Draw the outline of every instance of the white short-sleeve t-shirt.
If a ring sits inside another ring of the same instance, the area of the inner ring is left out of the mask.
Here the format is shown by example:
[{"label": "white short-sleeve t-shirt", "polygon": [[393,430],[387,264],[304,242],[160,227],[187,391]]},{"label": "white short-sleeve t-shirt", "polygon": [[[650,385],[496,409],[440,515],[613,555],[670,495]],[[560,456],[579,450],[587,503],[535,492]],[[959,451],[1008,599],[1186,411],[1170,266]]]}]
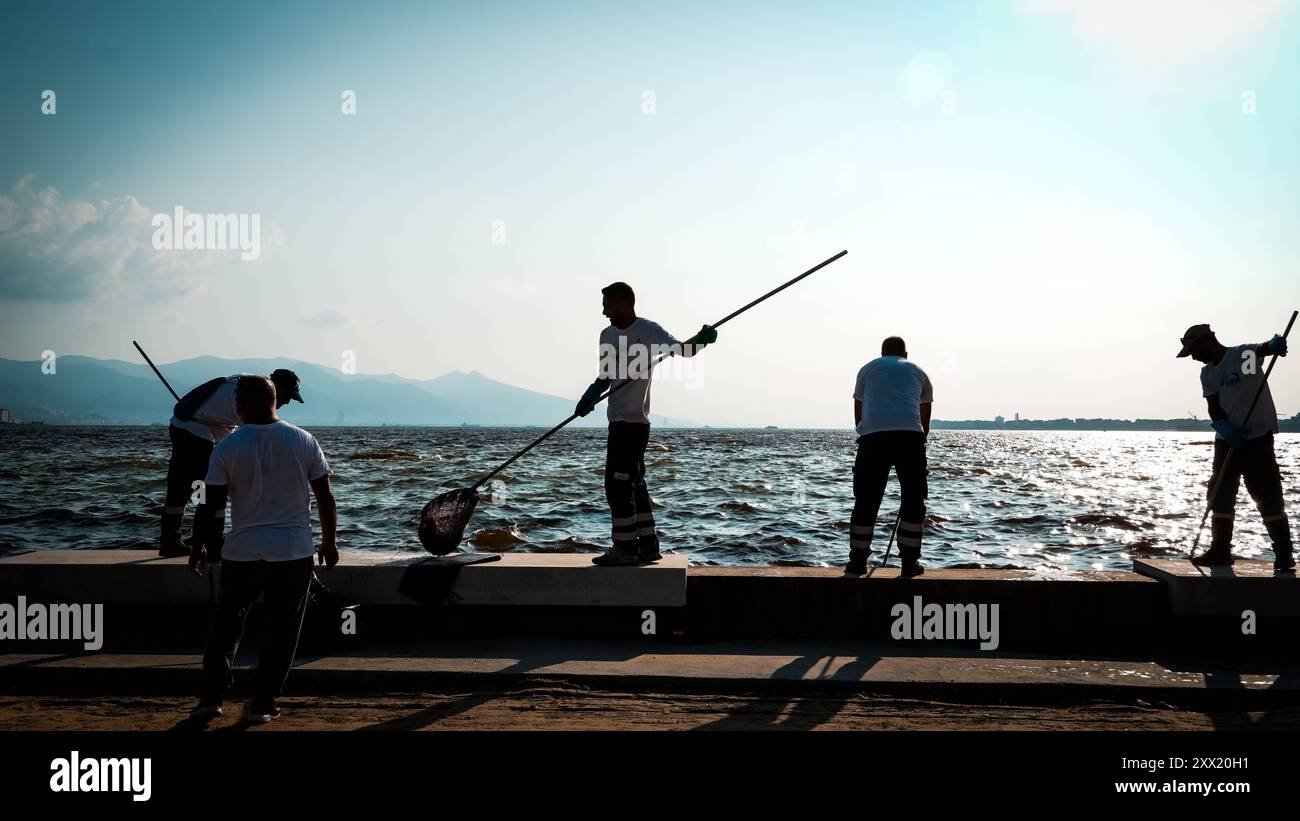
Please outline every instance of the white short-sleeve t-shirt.
[{"label": "white short-sleeve t-shirt", "polygon": [[[1263,380],[1264,358],[1255,355],[1258,345],[1248,344],[1229,347],[1219,363],[1203,366],[1200,376],[1204,397],[1217,395],[1221,406],[1227,414],[1229,422],[1249,440],[1278,430],[1276,409],[1267,383],[1263,383],[1263,389],[1249,420],[1244,417]],[[1249,362],[1251,372],[1245,372]]]},{"label": "white short-sleeve t-shirt", "polygon": [[327,474],[329,470],[323,451],[311,433],[283,420],[268,424],[244,424],[216,445],[210,459],[206,485],[227,485],[231,526],[222,551],[223,558],[236,561],[286,561],[312,556],[315,552],[311,524],[311,482]]},{"label": "white short-sleeve t-shirt", "polygon": [[236,384],[240,376],[236,375],[228,378],[196,411],[192,420],[182,420],[173,415],[170,421],[171,426],[183,429],[202,439],[214,442],[220,442],[240,425],[242,421],[238,414],[235,401]]},{"label": "white short-sleeve t-shirt", "polygon": [[631,383],[612,394],[608,401],[607,417],[610,422],[621,421],[649,424],[651,372],[649,364],[674,346],[680,345],[679,341],[658,324],[650,320],[639,317],[624,330],[610,325],[600,333],[600,377],[613,379],[612,388],[630,377]]},{"label": "white short-sleeve t-shirt", "polygon": [[858,373],[852,398],[862,402],[862,415],[856,430],[860,436],[883,431],[909,431],[924,432],[920,414],[920,404],[933,402],[933,389],[927,374],[919,367],[904,358],[896,356],[883,356],[865,364]]}]

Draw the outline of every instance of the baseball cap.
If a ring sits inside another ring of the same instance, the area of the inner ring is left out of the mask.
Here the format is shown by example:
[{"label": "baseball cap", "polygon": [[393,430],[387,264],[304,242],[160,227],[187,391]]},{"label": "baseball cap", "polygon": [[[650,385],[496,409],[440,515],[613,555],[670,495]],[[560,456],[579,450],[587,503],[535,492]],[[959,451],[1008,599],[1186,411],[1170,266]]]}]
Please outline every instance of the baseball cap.
[{"label": "baseball cap", "polygon": [[1184,335],[1180,340],[1183,344],[1177,358],[1186,357],[1190,355],[1192,347],[1200,340],[1209,337],[1213,336],[1213,332],[1208,324],[1197,324],[1188,328]]},{"label": "baseball cap", "polygon": [[300,403],[304,403],[300,390],[300,380],[296,373],[290,370],[281,368],[276,370],[270,375],[270,379],[277,385],[277,389],[281,385],[291,386],[290,399],[298,401]]}]

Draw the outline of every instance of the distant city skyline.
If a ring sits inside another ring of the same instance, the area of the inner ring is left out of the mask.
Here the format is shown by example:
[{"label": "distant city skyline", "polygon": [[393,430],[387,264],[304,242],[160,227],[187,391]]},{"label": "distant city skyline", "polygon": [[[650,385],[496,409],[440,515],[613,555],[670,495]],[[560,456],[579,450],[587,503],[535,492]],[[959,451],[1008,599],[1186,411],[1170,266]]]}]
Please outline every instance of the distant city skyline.
[{"label": "distant city skyline", "polygon": [[[282,357],[424,380],[455,370],[475,370],[515,386],[575,400],[596,373],[601,286],[623,279],[637,288],[639,310],[682,338],[842,248],[849,256],[733,322],[687,372],[654,385],[653,413],[750,425],[840,427],[849,423],[854,374],[895,333],[934,381],[936,418],[1178,417],[1203,412],[1196,364],[1173,358],[1186,327],[1208,321],[1227,344],[1267,340],[1300,304],[1300,48],[1300,4],[1290,0],[1112,2],[1108,0],[949,1],[930,4],[657,4],[652,8],[580,2],[565,5],[386,3],[365,14],[330,4],[7,3],[0,10],[0,97],[7,149],[0,153],[0,358],[31,360],[47,351],[135,361],[133,337],[164,362],[199,356]],[[185,250],[185,215],[202,216],[204,241],[223,234],[211,217],[235,216],[226,250]],[[1300,412],[1300,379],[1285,359],[1270,381],[1280,414]],[[258,24],[231,27],[241,4]]]}]

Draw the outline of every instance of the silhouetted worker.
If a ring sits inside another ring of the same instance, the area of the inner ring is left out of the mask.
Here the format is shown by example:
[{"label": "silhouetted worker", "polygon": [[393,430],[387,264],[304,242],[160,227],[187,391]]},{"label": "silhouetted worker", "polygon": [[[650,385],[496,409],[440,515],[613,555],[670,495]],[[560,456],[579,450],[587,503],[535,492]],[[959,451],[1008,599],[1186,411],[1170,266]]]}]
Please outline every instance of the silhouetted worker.
[{"label": "silhouetted worker", "polygon": [[[208,502],[199,514],[189,567],[202,576],[207,560],[205,545],[215,537],[216,513],[224,510],[228,496],[231,504],[231,530],[224,547],[218,602],[203,660],[205,683],[192,719],[220,715],[225,694],[233,682],[232,666],[249,608],[261,595],[264,635],[257,670],[255,695],[248,708],[248,721],[265,724],[281,714],[277,704],[295,654],[306,605],[308,587],[313,574],[313,555],[332,568],[337,562],[337,512],[325,456],[313,435],[276,416],[277,388],[264,376],[242,376],[237,380],[236,403],[243,424],[215,447],[206,479]],[[321,546],[313,546],[310,509],[312,493],[316,498],[322,530]]]},{"label": "silhouetted worker", "polygon": [[[1263,358],[1272,354],[1286,356],[1287,340],[1276,334],[1269,342],[1226,347],[1220,343],[1208,324],[1198,324],[1186,329],[1178,357],[1190,357],[1204,364],[1199,377],[1215,434],[1213,466],[1207,496],[1211,511],[1211,546],[1205,553],[1191,560],[1201,566],[1230,565],[1235,503],[1242,477],[1262,517],[1275,551],[1275,570],[1292,570],[1295,566],[1290,528],[1285,510],[1281,475],[1274,451],[1274,434],[1278,429],[1275,406],[1268,386],[1263,377]],[[1212,498],[1215,482],[1226,461],[1229,467],[1218,484],[1218,493]],[[1248,420],[1245,416],[1258,390],[1260,396]]]},{"label": "silhouetted worker", "polygon": [[[235,402],[235,390],[239,375],[212,379],[191,390],[176,403],[169,427],[171,454],[168,466],[166,497],[162,515],[159,556],[187,556],[190,550],[182,544],[180,534],[185,507],[194,490],[194,482],[202,480],[208,471],[209,459],[216,443],[221,441],[239,426],[240,421]],[[276,408],[282,407],[292,399],[302,403],[299,377],[288,369],[277,369],[270,377],[276,388]],[[219,537],[210,545],[211,561],[220,560],[221,541]]]},{"label": "silhouetted worker", "polygon": [[705,324],[687,343],[681,343],[658,324],[635,314],[635,295],[628,283],[616,282],[602,289],[603,314],[611,323],[600,334],[600,374],[577,403],[576,415],[587,416],[604,390],[631,380],[609,398],[607,416],[609,422],[605,471],[605,488],[612,519],[612,547],[592,560],[595,565],[610,566],[646,564],[662,558],[645,477],[644,456],[650,434],[650,363],[669,350],[688,358],[717,339],[717,331]]},{"label": "silhouetted worker", "polygon": [[845,572],[856,575],[865,574],[877,515],[892,467],[896,472],[901,490],[901,510],[897,534],[902,576],[917,576],[924,571],[919,561],[927,491],[926,445],[934,390],[925,371],[908,361],[904,339],[890,336],[882,342],[881,357],[870,361],[859,370],[853,395],[858,448],[853,475],[854,506],[850,524],[850,556]]}]

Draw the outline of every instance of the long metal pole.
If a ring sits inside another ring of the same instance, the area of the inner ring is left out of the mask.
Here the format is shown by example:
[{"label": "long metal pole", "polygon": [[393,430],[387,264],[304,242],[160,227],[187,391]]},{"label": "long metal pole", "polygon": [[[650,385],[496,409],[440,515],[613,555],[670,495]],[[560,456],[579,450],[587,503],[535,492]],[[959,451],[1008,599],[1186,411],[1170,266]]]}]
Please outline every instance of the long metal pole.
[{"label": "long metal pole", "polygon": [[[1190,553],[1191,557],[1195,558],[1200,539],[1223,480],[1229,469],[1235,449],[1230,448],[1222,464],[1213,481],[1206,508],[1196,531],[1195,538]],[[1243,419],[1243,436],[1245,426],[1249,423],[1250,417],[1266,385],[1272,369],[1279,357],[1275,354],[1267,365],[1263,378]],[[1293,311],[1282,336],[1284,340],[1288,337],[1300,311]]]},{"label": "long metal pole", "polygon": [[[798,282],[846,255],[848,250],[843,250],[747,304],[712,324],[715,329],[774,295]],[[476,489],[558,431],[579,417],[574,413],[528,445],[494,470],[484,476],[471,487]],[[604,393],[594,401],[596,405],[634,380],[625,379]],[[651,363],[651,368],[674,353],[670,352]],[[690,339],[685,344],[692,344]]]},{"label": "long metal pole", "polygon": [[137,342],[133,340],[133,344],[164,385],[179,403],[180,398],[148,356]]}]

